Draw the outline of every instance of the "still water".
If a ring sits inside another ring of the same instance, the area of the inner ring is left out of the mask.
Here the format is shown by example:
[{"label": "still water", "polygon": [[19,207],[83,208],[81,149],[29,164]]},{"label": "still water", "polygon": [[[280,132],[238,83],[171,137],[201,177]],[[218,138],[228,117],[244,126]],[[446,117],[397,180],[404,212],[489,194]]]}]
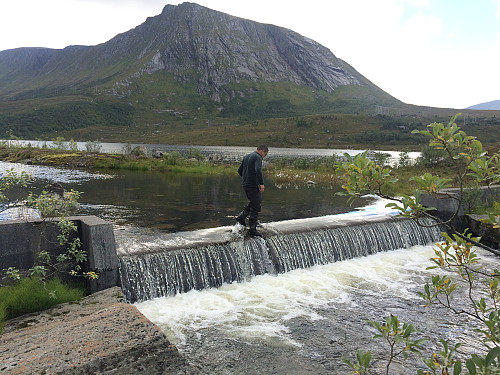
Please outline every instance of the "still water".
[{"label": "still water", "polygon": [[[239,162],[244,155],[255,150],[256,145],[252,147],[236,146],[202,146],[180,145],[128,143],[101,143],[97,142],[95,145],[102,153],[128,153],[135,148],[139,147],[149,155],[158,155],[158,153],[163,153],[176,151],[185,156],[191,151],[195,150],[207,158],[221,160],[228,162]],[[310,149],[288,148],[278,148],[272,147],[265,161],[272,161],[284,158],[291,160],[299,158],[311,160],[334,156],[342,156],[345,152],[351,156],[361,153],[366,150],[344,149]],[[0,142],[10,145],[56,148],[61,146],[68,147],[73,147],[67,142],[63,142],[62,145],[51,141],[19,140],[0,140]],[[397,151],[379,151],[387,156],[387,162],[393,164],[398,161],[401,153]],[[84,151],[88,150],[89,144],[86,142],[75,142],[74,145],[79,150]],[[420,152],[409,152],[407,156],[413,161],[420,155]]]},{"label": "still water", "polygon": [[[0,175],[10,168],[18,172],[25,171],[37,179],[28,190],[39,193],[47,183],[58,182],[67,190],[73,189],[82,192],[78,214],[96,215],[117,225],[141,227],[170,232],[184,231],[230,225],[234,224],[237,213],[243,208],[247,200],[240,184],[240,179],[236,172],[229,176],[208,176],[164,173],[166,172],[108,171],[97,173],[40,166],[32,166],[15,163],[0,162]],[[308,185],[306,180],[299,180],[293,185],[279,185],[268,179],[263,197],[263,208],[259,218],[263,222],[321,216],[347,212],[370,203],[374,198],[365,198],[355,201],[354,207],[348,204],[345,197],[334,195],[341,187],[333,188],[321,185]]]}]

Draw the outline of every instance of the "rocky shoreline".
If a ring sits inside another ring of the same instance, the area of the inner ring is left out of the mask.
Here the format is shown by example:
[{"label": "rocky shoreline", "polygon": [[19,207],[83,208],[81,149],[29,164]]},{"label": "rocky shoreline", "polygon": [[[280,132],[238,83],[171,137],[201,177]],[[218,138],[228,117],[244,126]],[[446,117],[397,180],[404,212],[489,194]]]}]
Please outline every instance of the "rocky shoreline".
[{"label": "rocky shoreline", "polygon": [[77,374],[81,375],[92,374],[175,374],[192,375],[200,373],[197,369],[192,368],[165,336],[161,330],[140,313],[135,306],[125,303],[120,287],[114,287],[94,294],[74,303],[63,304],[37,314],[29,314],[6,322],[5,332],[0,337],[0,373],[8,375],[47,374]]}]

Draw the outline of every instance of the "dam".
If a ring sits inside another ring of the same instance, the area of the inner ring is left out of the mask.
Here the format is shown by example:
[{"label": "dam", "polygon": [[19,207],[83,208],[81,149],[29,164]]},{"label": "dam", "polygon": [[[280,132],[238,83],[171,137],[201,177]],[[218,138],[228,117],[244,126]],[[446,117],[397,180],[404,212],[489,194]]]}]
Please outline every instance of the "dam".
[{"label": "dam", "polygon": [[335,215],[262,224],[263,238],[249,238],[244,228],[239,225],[172,234],[156,234],[150,237],[137,238],[128,243],[122,243],[118,249],[122,287],[127,300],[132,303],[188,292],[193,289],[200,290],[219,287],[225,283],[242,282],[259,275],[285,273],[295,269],[312,267],[370,255],[380,252],[428,244],[440,239],[441,228],[435,226],[423,227],[410,220],[387,214],[366,216],[352,215]]}]

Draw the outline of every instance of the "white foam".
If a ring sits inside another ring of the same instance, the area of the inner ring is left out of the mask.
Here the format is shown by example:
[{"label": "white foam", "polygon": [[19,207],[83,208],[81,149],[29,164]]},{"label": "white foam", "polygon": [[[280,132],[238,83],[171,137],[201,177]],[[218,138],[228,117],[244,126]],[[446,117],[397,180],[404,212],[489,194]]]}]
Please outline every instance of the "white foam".
[{"label": "white foam", "polygon": [[358,302],[352,298],[352,293],[362,288],[364,294],[380,298],[385,295],[413,299],[418,298],[411,289],[421,280],[416,274],[426,273],[425,267],[431,264],[428,259],[433,255],[432,246],[417,246],[410,249],[398,250],[307,269],[300,269],[276,276],[270,275],[258,276],[247,282],[230,284],[225,284],[220,288],[201,291],[193,291],[171,297],[160,298],[136,304],[140,311],[163,330],[174,344],[183,345],[187,332],[201,332],[205,329],[217,327],[227,334],[244,341],[254,338],[279,338],[292,345],[299,345],[288,338],[286,322],[295,317],[304,317],[313,321],[321,318],[316,312],[317,308],[326,307],[332,303],[354,305]]}]

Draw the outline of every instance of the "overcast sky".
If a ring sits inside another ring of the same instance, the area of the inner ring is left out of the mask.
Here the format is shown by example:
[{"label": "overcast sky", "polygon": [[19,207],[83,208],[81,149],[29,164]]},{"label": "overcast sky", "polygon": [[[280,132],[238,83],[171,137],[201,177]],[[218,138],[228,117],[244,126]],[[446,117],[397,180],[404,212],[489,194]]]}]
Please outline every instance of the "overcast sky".
[{"label": "overcast sky", "polygon": [[[192,2],[236,16],[289,28],[324,45],[374,83],[390,94],[407,103],[437,107],[463,108],[480,103],[500,99],[500,0],[311,0],[307,1],[285,0],[198,0]],[[144,22],[146,18],[160,14],[165,4],[179,4],[183,1],[155,0],[0,0],[0,51],[20,47],[38,47],[63,48],[69,45],[93,45],[105,42],[119,33],[127,31]]]}]

